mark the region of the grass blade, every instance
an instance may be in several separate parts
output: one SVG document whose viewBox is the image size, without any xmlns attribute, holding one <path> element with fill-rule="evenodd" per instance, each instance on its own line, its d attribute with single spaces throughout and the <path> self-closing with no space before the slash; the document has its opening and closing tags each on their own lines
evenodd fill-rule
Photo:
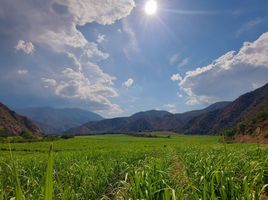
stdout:
<svg viewBox="0 0 268 200">
<path fill-rule="evenodd" d="M 45 195 L 44 193 L 45 200 L 52 200 L 53 198 L 53 167 L 54 163 L 53 152 L 53 146 L 51 143 L 49 150 L 48 162 L 46 172 L 45 190 Z"/>
<path fill-rule="evenodd" d="M 20 182 L 18 172 L 16 165 L 16 164 L 13 158 L 10 144 L 9 143 L 9 148 L 10 156 L 12 163 L 12 173 L 15 179 L 15 192 L 16 200 L 24 200 L 25 198 L 22 191 Z"/>
</svg>

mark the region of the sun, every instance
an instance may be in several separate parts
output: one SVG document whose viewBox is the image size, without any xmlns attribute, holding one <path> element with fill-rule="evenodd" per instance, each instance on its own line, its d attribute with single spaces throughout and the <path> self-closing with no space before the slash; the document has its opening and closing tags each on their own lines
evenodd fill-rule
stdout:
<svg viewBox="0 0 268 200">
<path fill-rule="evenodd" d="M 148 0 L 145 5 L 144 9 L 146 14 L 149 15 L 154 15 L 157 11 L 158 6 L 156 1 L 154 0 Z"/>
</svg>

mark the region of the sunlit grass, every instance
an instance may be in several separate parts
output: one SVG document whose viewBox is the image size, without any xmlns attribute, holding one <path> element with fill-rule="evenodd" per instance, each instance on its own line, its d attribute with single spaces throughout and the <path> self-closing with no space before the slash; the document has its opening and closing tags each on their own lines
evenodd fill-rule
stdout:
<svg viewBox="0 0 268 200">
<path fill-rule="evenodd" d="M 0 164 L 0 200 L 14 198 L 19 199 L 73 199 L 203 199 L 260 199 L 266 195 L 266 185 L 268 180 L 267 169 L 268 151 L 267 146 L 260 146 L 252 144 L 225 144 L 219 143 L 219 137 L 203 136 L 179 136 L 173 135 L 169 138 L 141 138 L 119 135 L 104 135 L 102 136 L 78 137 L 72 139 L 55 141 L 52 148 L 51 144 L 47 142 L 25 143 L 12 144 L 10 153 L 8 144 L 0 144 L 1 151 Z"/>
</svg>

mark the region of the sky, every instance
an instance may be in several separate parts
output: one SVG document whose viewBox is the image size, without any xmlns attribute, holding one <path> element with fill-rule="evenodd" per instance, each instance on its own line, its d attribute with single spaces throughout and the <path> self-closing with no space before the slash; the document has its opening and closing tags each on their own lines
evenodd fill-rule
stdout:
<svg viewBox="0 0 268 200">
<path fill-rule="evenodd" d="M 144 7 L 149 0 L 36 0 L 0 0 L 0 101 L 13 108 L 36 107 L 48 106 L 55 107 L 76 107 L 96 112 L 105 117 L 127 116 L 140 111 L 155 109 L 179 113 L 195 109 L 200 109 L 219 101 L 230 101 L 245 93 L 253 90 L 268 82 L 268 0 L 229 0 L 225 1 L 205 0 L 151 0 L 157 3 L 157 11 L 151 15 L 146 12 Z"/>
</svg>

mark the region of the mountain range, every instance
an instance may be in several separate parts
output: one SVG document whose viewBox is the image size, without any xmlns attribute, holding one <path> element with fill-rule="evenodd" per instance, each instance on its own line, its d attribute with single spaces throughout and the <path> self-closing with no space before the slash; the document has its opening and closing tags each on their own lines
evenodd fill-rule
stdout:
<svg viewBox="0 0 268 200">
<path fill-rule="evenodd" d="M 213 104 L 205 109 L 192 111 L 178 114 L 173 114 L 166 111 L 159 111 L 153 110 L 137 113 L 129 117 L 123 117 L 103 120 L 95 122 L 89 122 L 77 127 L 69 129 L 64 133 L 69 134 L 88 134 L 111 133 L 136 132 L 151 131 L 174 131 L 179 133 L 194 134 L 217 134 L 221 130 L 235 126 L 239 122 L 257 114 L 263 111 L 268 111 L 268 83 L 262 87 L 253 91 L 243 95 L 231 102 L 220 102 Z"/>
<path fill-rule="evenodd" d="M 29 118 L 38 125 L 43 133 L 50 134 L 59 134 L 73 127 L 75 127 L 83 124 L 89 121 L 96 121 L 104 119 L 103 117 L 95 113 L 77 108 L 62 108 L 42 107 L 33 107 L 29 108 L 25 108 L 15 109 L 16 112 Z"/>
<path fill-rule="evenodd" d="M 31 131 L 32 133 L 63 134 L 79 135 L 88 134 L 113 133 L 127 133 L 153 131 L 171 131 L 188 134 L 217 134 L 222 130 L 228 128 L 239 127 L 239 132 L 250 132 L 263 129 L 266 135 L 268 127 L 268 84 L 251 92 L 245 94 L 239 97 L 235 100 L 231 102 L 217 102 L 204 109 L 174 114 L 164 111 L 151 110 L 137 113 L 128 117 L 121 117 L 109 119 L 103 119 L 100 115 L 87 111 L 75 108 L 64 108 L 64 109 L 45 107 L 39 108 L 32 108 L 16 109 L 16 112 L 11 110 L 0 102 L 0 135 L 5 132 L 9 135 L 19 135 L 24 131 Z"/>
</svg>

